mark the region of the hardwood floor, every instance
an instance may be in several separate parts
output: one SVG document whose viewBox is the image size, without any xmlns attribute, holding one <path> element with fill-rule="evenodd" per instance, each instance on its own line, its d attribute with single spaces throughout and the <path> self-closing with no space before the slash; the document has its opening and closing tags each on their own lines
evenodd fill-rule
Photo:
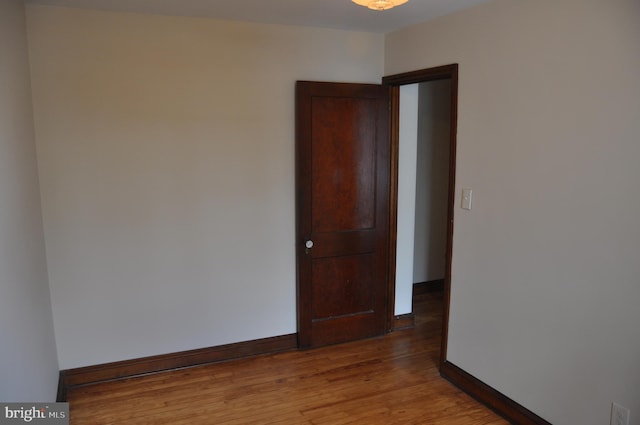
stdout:
<svg viewBox="0 0 640 425">
<path fill-rule="evenodd" d="M 442 293 L 426 293 L 415 296 L 416 327 L 377 338 L 307 351 L 297 351 L 190 368 L 143 377 L 71 389 L 69 395 L 71 424 L 187 424 L 191 425 L 206 424 L 244 425 L 251 424 L 320 424 L 505 425 L 506 421 L 462 392 L 438 375 L 438 364 Z"/>
</svg>

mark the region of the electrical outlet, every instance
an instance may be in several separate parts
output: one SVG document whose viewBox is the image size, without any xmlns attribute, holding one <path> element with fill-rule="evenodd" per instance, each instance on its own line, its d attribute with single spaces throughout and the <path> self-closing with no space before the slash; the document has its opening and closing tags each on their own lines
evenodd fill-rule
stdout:
<svg viewBox="0 0 640 425">
<path fill-rule="evenodd" d="M 630 410 L 614 402 L 612 406 L 610 425 L 629 425 L 630 415 Z"/>
</svg>

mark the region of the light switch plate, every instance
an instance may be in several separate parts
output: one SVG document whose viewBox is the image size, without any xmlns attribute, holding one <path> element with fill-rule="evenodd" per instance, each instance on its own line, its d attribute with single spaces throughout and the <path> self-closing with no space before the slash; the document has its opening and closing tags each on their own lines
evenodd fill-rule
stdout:
<svg viewBox="0 0 640 425">
<path fill-rule="evenodd" d="M 614 402 L 612 405 L 611 419 L 610 424 L 613 425 L 629 425 L 630 411 L 626 408 Z"/>
<path fill-rule="evenodd" d="M 472 189 L 468 188 L 463 188 L 462 191 L 462 199 L 461 208 L 467 210 L 471 210 L 472 208 L 472 196 L 473 194 Z"/>
</svg>

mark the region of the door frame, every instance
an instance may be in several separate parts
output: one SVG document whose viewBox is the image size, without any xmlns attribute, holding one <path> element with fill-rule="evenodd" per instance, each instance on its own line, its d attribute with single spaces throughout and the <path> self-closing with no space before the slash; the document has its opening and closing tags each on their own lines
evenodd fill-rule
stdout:
<svg viewBox="0 0 640 425">
<path fill-rule="evenodd" d="M 389 277 L 388 314 L 387 330 L 392 331 L 394 322 L 396 266 L 397 238 L 398 180 L 399 154 L 400 86 L 446 79 L 451 79 L 450 101 L 450 140 L 448 188 L 447 223 L 443 311 L 439 366 L 441 371 L 443 365 L 446 361 L 447 350 L 451 287 L 451 274 L 454 216 L 457 130 L 458 94 L 458 63 L 382 77 L 382 84 L 389 87 L 390 95 L 390 145 L 391 165 L 389 199 Z"/>
</svg>

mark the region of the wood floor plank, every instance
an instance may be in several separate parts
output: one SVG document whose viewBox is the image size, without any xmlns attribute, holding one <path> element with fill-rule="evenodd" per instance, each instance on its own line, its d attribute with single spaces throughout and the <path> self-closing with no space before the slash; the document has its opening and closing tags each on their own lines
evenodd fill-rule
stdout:
<svg viewBox="0 0 640 425">
<path fill-rule="evenodd" d="M 354 425 L 358 424 L 411 425 L 508 425 L 506 421 L 468 396 L 438 375 L 442 293 L 428 293 L 415 296 L 415 327 L 398 331 L 382 337 L 306 351 L 288 352 L 197 367 L 119 381 L 109 382 L 70 389 L 69 394 L 71 424 L 76 425 L 158 425 L 162 424 L 183 425 L 217 424 L 224 425 L 278 424 L 285 425 Z"/>
</svg>

